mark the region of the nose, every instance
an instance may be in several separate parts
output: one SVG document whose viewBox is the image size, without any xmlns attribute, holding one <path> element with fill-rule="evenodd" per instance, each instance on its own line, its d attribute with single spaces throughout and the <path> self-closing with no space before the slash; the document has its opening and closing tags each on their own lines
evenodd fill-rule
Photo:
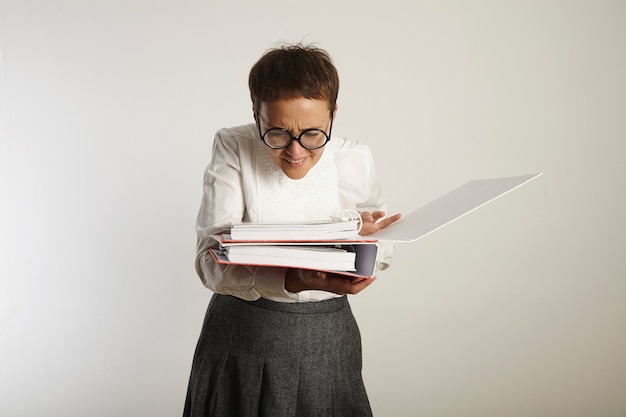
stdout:
<svg viewBox="0 0 626 417">
<path fill-rule="evenodd" d="M 287 148 L 285 148 L 285 149 L 289 155 L 294 156 L 303 155 L 305 154 L 309 151 L 301 145 L 297 140 L 292 140 Z"/>
</svg>

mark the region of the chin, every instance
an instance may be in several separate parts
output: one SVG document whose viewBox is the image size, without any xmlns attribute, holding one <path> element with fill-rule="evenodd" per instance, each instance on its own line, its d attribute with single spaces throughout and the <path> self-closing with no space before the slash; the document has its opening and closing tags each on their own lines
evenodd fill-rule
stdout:
<svg viewBox="0 0 626 417">
<path fill-rule="evenodd" d="M 301 179 L 305 177 L 309 170 L 307 169 L 287 169 L 283 168 L 282 171 L 287 177 L 293 180 L 297 180 Z"/>
</svg>

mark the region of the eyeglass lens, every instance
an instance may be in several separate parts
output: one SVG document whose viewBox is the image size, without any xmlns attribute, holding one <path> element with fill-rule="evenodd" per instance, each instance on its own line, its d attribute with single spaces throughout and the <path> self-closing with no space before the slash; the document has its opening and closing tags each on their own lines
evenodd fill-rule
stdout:
<svg viewBox="0 0 626 417">
<path fill-rule="evenodd" d="M 264 134 L 263 139 L 266 144 L 274 148 L 281 148 L 288 147 L 290 144 L 292 139 L 292 135 L 284 129 L 280 128 L 271 128 Z M 313 149 L 321 147 L 327 142 L 327 137 L 326 133 L 319 129 L 310 129 L 304 131 L 296 138 L 303 147 Z"/>
</svg>

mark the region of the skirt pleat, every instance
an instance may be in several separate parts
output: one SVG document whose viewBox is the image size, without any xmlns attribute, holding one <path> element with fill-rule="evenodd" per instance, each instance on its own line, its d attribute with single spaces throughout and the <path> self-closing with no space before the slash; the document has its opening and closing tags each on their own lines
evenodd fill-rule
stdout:
<svg viewBox="0 0 626 417">
<path fill-rule="evenodd" d="M 250 302 L 229 296 L 215 294 L 209 305 L 194 358 L 183 416 L 193 417 L 227 416 L 248 417 L 256 416 L 279 417 L 348 416 L 352 417 L 371 416 L 371 411 L 361 374 L 361 340 L 358 328 L 346 297 L 335 298 L 319 302 L 301 303 L 280 303 L 262 299 Z"/>
</svg>

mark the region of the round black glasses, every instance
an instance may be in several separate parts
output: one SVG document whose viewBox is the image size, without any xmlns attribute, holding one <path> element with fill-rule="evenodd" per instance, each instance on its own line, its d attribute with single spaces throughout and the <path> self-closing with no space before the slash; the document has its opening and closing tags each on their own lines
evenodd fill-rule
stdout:
<svg viewBox="0 0 626 417">
<path fill-rule="evenodd" d="M 257 111 L 256 120 L 261 140 L 269 147 L 273 149 L 283 149 L 289 147 L 294 139 L 304 148 L 310 150 L 318 149 L 326 145 L 330 139 L 331 135 L 333 120 L 333 111 L 330 115 L 330 126 L 328 134 L 323 129 L 313 128 L 302 131 L 298 136 L 293 136 L 287 129 L 278 127 L 271 128 L 262 133 L 260 126 L 260 119 Z"/>
</svg>

